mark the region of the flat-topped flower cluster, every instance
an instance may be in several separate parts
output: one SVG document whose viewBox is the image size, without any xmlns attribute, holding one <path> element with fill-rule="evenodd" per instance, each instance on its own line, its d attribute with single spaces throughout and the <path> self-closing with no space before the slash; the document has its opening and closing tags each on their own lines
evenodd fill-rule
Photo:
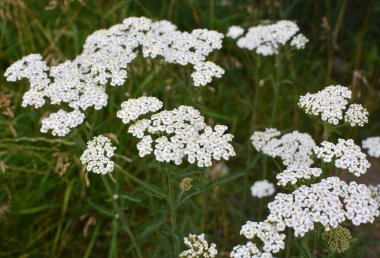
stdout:
<svg viewBox="0 0 380 258">
<path fill-rule="evenodd" d="M 328 231 L 331 227 L 335 228 L 344 221 L 349 220 L 355 225 L 374 221 L 375 217 L 379 216 L 379 210 L 378 203 L 371 196 L 371 192 L 367 186 L 353 182 L 347 183 L 341 180 L 337 177 L 329 177 L 318 183 L 314 184 L 309 187 L 304 185 L 299 188 L 290 194 L 284 194 L 280 193 L 275 196 L 275 200 L 268 205 L 270 213 L 266 221 L 274 223 L 279 231 L 283 231 L 287 227 L 293 228 L 296 236 L 302 236 L 306 233 L 315 228 L 315 223 L 320 223 Z"/>
<path fill-rule="evenodd" d="M 273 24 L 267 25 L 260 25 L 253 27 L 249 28 L 247 33 L 244 36 L 244 29 L 238 26 L 231 26 L 225 36 L 235 39 L 239 38 L 237 42 L 238 47 L 250 50 L 255 52 L 260 55 L 267 56 L 275 55 L 279 53 L 281 47 L 287 44 L 294 48 L 299 49 L 303 49 L 309 40 L 301 33 L 299 33 L 299 28 L 296 23 L 288 20 L 281 20 Z"/>
<path fill-rule="evenodd" d="M 113 171 L 114 169 L 114 163 L 111 159 L 114 155 L 114 151 L 117 147 L 112 146 L 111 140 L 104 136 L 97 136 L 90 140 L 87 144 L 87 149 L 85 150 L 80 158 L 82 164 L 86 165 L 86 170 L 98 174 L 102 174 L 104 175 Z"/>
<path fill-rule="evenodd" d="M 362 152 L 360 147 L 354 143 L 353 139 L 346 140 L 342 139 L 338 139 L 337 145 L 327 141 L 323 141 L 320 146 L 315 146 L 314 151 L 318 158 L 322 159 L 325 162 L 330 162 L 334 161 L 334 163 L 337 168 L 346 169 L 351 173 L 357 177 L 365 173 L 370 166 L 370 164 L 366 157 L 365 153 Z"/>
<path fill-rule="evenodd" d="M 39 108 L 46 104 L 48 98 L 51 104 L 56 105 L 66 104 L 78 114 L 91 107 L 97 110 L 107 106 L 108 96 L 104 88 L 108 85 L 115 86 L 122 86 L 128 77 L 127 66 L 137 57 L 139 49 L 143 50 L 142 55 L 147 58 L 163 58 L 166 62 L 181 65 L 192 65 L 195 70 L 192 75 L 195 86 L 203 86 L 211 82 L 213 77 L 221 77 L 224 72 L 222 68 L 205 59 L 213 50 L 221 48 L 224 35 L 212 30 L 202 29 L 195 29 L 191 33 L 178 31 L 175 25 L 165 20 L 156 22 L 144 17 L 132 17 L 126 19 L 120 24 L 115 25 L 110 28 L 96 31 L 86 39 L 82 53 L 72 60 L 67 61 L 56 66 L 49 67 L 39 54 L 32 54 L 25 57 L 11 65 L 4 74 L 8 81 L 16 81 L 26 78 L 30 84 L 30 89 L 23 95 L 22 107 L 31 106 Z M 71 120 L 70 115 L 75 114 L 71 111 L 67 112 L 60 111 L 59 115 L 52 114 L 48 123 L 46 123 L 42 132 L 46 132 L 51 129 L 54 135 L 63 136 L 67 134 L 74 125 L 78 126 L 83 119 L 77 119 L 76 123 L 66 124 L 64 120 Z M 59 126 L 62 130 L 56 131 Z"/>
<path fill-rule="evenodd" d="M 311 157 L 313 153 L 313 149 L 316 145 L 315 142 L 309 134 L 296 131 L 282 135 L 280 138 L 275 138 L 282 134 L 276 129 L 272 128 L 268 128 L 263 132 L 255 131 L 251 137 L 252 143 L 256 150 L 274 158 L 279 157 L 282 161 L 285 166 L 292 165 L 300 165 L 309 166 L 314 163 Z"/>
<path fill-rule="evenodd" d="M 379 158 L 380 156 L 380 137 L 376 136 L 378 137 L 370 137 L 362 141 L 362 147 L 363 149 L 367 149 L 368 155 L 375 158 Z"/>
<path fill-rule="evenodd" d="M 215 257 L 218 253 L 216 246 L 214 243 L 209 244 L 205 238 L 205 234 L 196 235 L 191 233 L 188 237 L 184 238 L 184 243 L 187 248 L 188 249 L 180 253 L 179 257 L 188 258 L 199 258 L 197 257 L 211 258 Z"/>
<path fill-rule="evenodd" d="M 178 165 L 182 163 L 183 159 L 187 156 L 187 161 L 192 164 L 196 162 L 199 167 L 208 167 L 212 165 L 212 159 L 218 160 L 223 159 L 228 160 L 231 156 L 235 156 L 235 152 L 232 145 L 229 143 L 234 137 L 230 134 L 224 134 L 228 127 L 221 125 L 217 125 L 213 128 L 205 124 L 204 118 L 199 111 L 190 106 L 181 106 L 172 110 L 165 110 L 151 115 L 149 119 L 145 118 L 137 120 L 141 115 L 156 111 L 162 107 L 162 102 L 153 97 L 143 97 L 141 98 L 128 100 L 122 104 L 122 109 L 118 112 L 118 116 L 126 123 L 132 121 L 136 121 L 128 127 L 128 132 L 134 136 L 141 139 L 137 146 L 141 158 L 149 154 L 154 153 L 156 159 L 161 162 L 173 162 Z"/>
<path fill-rule="evenodd" d="M 300 97 L 298 105 L 309 115 L 318 116 L 325 122 L 334 125 L 338 125 L 341 120 L 353 127 L 358 126 L 363 127 L 368 121 L 368 111 L 359 104 L 351 104 L 346 111 L 349 101 L 352 96 L 352 91 L 346 87 L 339 85 L 332 85 L 314 94 L 310 93 Z M 345 114 L 342 113 L 345 109 Z"/>
<path fill-rule="evenodd" d="M 266 180 L 261 180 L 254 182 L 250 189 L 251 190 L 251 194 L 253 197 L 260 198 L 271 196 L 275 191 L 274 185 L 267 180 L 265 179 Z"/>
</svg>

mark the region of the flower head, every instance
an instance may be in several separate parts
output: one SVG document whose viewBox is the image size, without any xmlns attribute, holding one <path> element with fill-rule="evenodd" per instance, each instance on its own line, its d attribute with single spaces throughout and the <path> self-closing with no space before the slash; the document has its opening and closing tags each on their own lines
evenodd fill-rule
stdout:
<svg viewBox="0 0 380 258">
<path fill-rule="evenodd" d="M 379 158 L 380 156 L 380 137 L 370 137 L 365 140 L 362 141 L 362 148 L 367 149 L 368 155 L 372 157 Z"/>
<path fill-rule="evenodd" d="M 64 136 L 69 133 L 72 128 L 74 128 L 83 123 L 85 117 L 83 113 L 78 110 L 75 110 L 71 112 L 67 112 L 63 110 L 59 110 L 58 112 L 54 113 L 52 113 L 47 117 L 41 120 L 42 126 L 40 131 L 47 134 L 48 130 L 52 130 L 52 135 L 57 136 Z"/>
<path fill-rule="evenodd" d="M 271 253 L 277 253 L 281 250 L 285 248 L 285 244 L 284 240 L 286 236 L 284 234 L 280 234 L 277 230 L 275 226 L 270 223 L 266 222 L 253 222 L 249 221 L 244 224 L 241 229 L 240 234 L 245 236 L 247 239 L 252 240 L 255 238 L 259 239 L 263 244 L 263 251 Z"/>
<path fill-rule="evenodd" d="M 233 250 L 230 255 L 233 258 L 243 258 L 241 257 L 248 258 L 252 258 L 250 257 L 259 258 L 273 258 L 273 256 L 271 253 L 267 252 L 263 252 L 258 248 L 256 244 L 250 241 L 249 241 L 244 245 L 239 245 L 234 247 Z"/>
<path fill-rule="evenodd" d="M 281 47 L 289 43 L 293 48 L 300 49 L 304 48 L 308 40 L 304 35 L 299 33 L 299 28 L 296 23 L 286 20 L 282 20 L 273 24 L 267 25 L 261 25 L 254 27 L 249 28 L 248 32 L 243 36 L 238 39 L 237 43 L 238 47 L 247 49 L 252 51 L 253 49 L 258 55 L 269 56 L 278 54 L 280 47 Z M 234 27 L 229 31 L 227 36 L 232 37 L 239 37 L 242 32 Z"/>
<path fill-rule="evenodd" d="M 121 23 L 106 29 L 99 30 L 87 37 L 82 52 L 72 60 L 68 60 L 58 65 L 49 67 L 39 54 L 32 54 L 25 57 L 11 65 L 4 74 L 8 81 L 16 81 L 25 78 L 30 81 L 30 89 L 24 94 L 22 104 L 23 108 L 29 105 L 39 108 L 46 104 L 48 99 L 52 105 L 66 104 L 75 110 L 84 110 L 93 107 L 96 111 L 108 105 L 107 86 L 122 86 L 128 77 L 127 69 L 130 63 L 137 58 L 140 47 L 142 51 L 142 55 L 146 58 L 154 58 L 161 57 L 168 63 L 183 65 L 192 65 L 196 71 L 192 74 L 195 86 L 203 86 L 210 82 L 213 77 L 221 77 L 224 72 L 222 68 L 211 62 L 206 60 L 207 56 L 216 49 L 221 49 L 224 35 L 215 31 L 204 29 L 196 29 L 191 32 L 184 32 L 178 31 L 175 25 L 165 20 L 156 22 L 144 17 L 131 17 L 126 19 Z M 126 114 L 121 114 L 125 122 L 131 118 Z"/>
<path fill-rule="evenodd" d="M 345 114 L 345 115 L 344 119 L 346 123 L 350 124 L 351 127 L 358 126 L 363 127 L 367 122 L 368 124 L 368 117 L 369 113 L 368 112 L 362 105 L 358 104 L 351 104 L 347 110 Z"/>
<path fill-rule="evenodd" d="M 109 138 L 102 136 L 97 136 L 90 140 L 87 144 L 87 149 L 83 153 L 80 158 L 82 164 L 86 165 L 87 171 L 92 172 L 98 174 L 102 174 L 104 175 L 114 170 L 114 162 L 110 160 L 114 155 L 114 151 L 117 147 L 113 147 Z"/>
<path fill-rule="evenodd" d="M 322 180 L 320 183 L 313 184 L 309 187 L 307 186 L 302 186 L 290 194 L 284 194 L 280 193 L 275 196 L 275 200 L 268 205 L 270 213 L 266 221 L 274 223 L 279 231 L 283 231 L 287 227 L 293 228 L 296 236 L 302 236 L 315 228 L 315 223 L 320 223 L 327 230 L 335 228 L 344 221 L 349 220 L 355 225 L 359 225 L 363 223 L 373 222 L 375 217 L 379 216 L 378 204 L 371 196 L 371 192 L 365 185 L 352 182 L 348 184 L 337 177 L 330 177 Z"/>
<path fill-rule="evenodd" d="M 314 162 L 311 158 L 312 153 L 313 149 L 316 145 L 314 141 L 311 136 L 306 133 L 302 133 L 295 131 L 285 134 L 280 138 L 275 138 L 281 134 L 277 129 L 270 128 L 263 132 L 255 131 L 251 137 L 252 143 L 256 150 L 260 151 L 269 156 L 274 158 L 279 157 L 281 158 L 285 166 L 292 165 L 296 165 L 309 166 Z"/>
<path fill-rule="evenodd" d="M 187 248 L 188 249 L 180 253 L 179 257 L 194 258 L 202 257 L 207 258 L 211 258 L 216 256 L 218 252 L 217 251 L 216 246 L 214 243 L 210 244 L 205 240 L 205 235 L 203 234 L 198 235 L 192 234 L 188 235 L 190 236 L 184 238 L 184 242 Z"/>
<path fill-rule="evenodd" d="M 322 238 L 327 244 L 330 250 L 337 253 L 342 253 L 349 249 L 350 245 L 350 241 L 352 238 L 351 232 L 347 229 L 340 226 L 336 227 L 338 228 L 334 228 L 329 231 L 327 231 L 322 234 Z"/>
<path fill-rule="evenodd" d="M 352 139 L 346 140 L 342 139 L 338 139 L 338 143 L 334 144 L 330 142 L 325 141 L 321 143 L 321 147 L 315 146 L 314 151 L 318 158 L 322 159 L 325 162 L 331 162 L 335 159 L 334 163 L 337 168 L 346 169 L 357 177 L 365 173 L 370 166 L 370 164 L 365 155 L 361 150 L 359 146 L 355 144 Z"/>
<path fill-rule="evenodd" d="M 136 99 L 129 99 L 128 101 L 124 101 L 121 105 L 122 109 L 117 112 L 117 117 L 121 119 L 123 123 L 127 124 L 132 121 L 134 121 L 140 117 L 142 115 L 160 110 L 162 108 L 163 104 L 160 100 L 154 97 L 147 97 L 143 96 Z"/>
<path fill-rule="evenodd" d="M 370 189 L 372 198 L 376 200 L 379 205 L 380 205 L 380 184 L 376 185 L 369 185 L 368 188 Z"/>
<path fill-rule="evenodd" d="M 226 36 L 230 38 L 235 39 L 239 37 L 244 34 L 244 29 L 242 27 L 238 26 L 233 26 L 229 27 L 228 31 L 226 35 Z"/>
<path fill-rule="evenodd" d="M 275 177 L 279 180 L 277 184 L 280 185 L 285 186 L 289 183 L 293 185 L 295 185 L 298 181 L 303 179 L 308 180 L 312 178 L 313 177 L 318 177 L 322 174 L 322 170 L 319 168 L 313 168 L 306 166 L 301 165 L 301 166 L 294 165 L 290 165 L 282 172 L 280 173 Z"/>
<path fill-rule="evenodd" d="M 274 185 L 267 180 L 259 180 L 261 181 L 256 181 L 250 188 L 252 196 L 257 198 L 261 198 L 266 197 L 272 195 L 275 191 Z"/>
<path fill-rule="evenodd" d="M 308 114 L 316 116 L 321 116 L 322 121 L 325 121 L 331 124 L 336 125 L 343 119 L 343 110 L 345 110 L 349 99 L 351 99 L 352 92 L 346 87 L 338 85 L 333 85 L 325 88 L 325 89 L 314 94 L 307 93 L 306 95 L 300 97 L 298 105 Z"/>
<path fill-rule="evenodd" d="M 189 106 L 180 106 L 180 107 L 169 111 L 165 110 L 152 115 L 149 119 L 144 119 L 138 120 L 128 128 L 128 132 L 141 139 L 137 146 L 142 157 L 153 152 L 157 160 L 161 162 L 173 162 L 178 165 L 182 163 L 183 159 L 187 157 L 188 162 L 192 164 L 196 162 L 199 167 L 208 167 L 212 165 L 212 159 L 219 160 L 223 159 L 227 160 L 236 154 L 230 142 L 234 137 L 230 134 L 225 134 L 227 126 L 217 125 L 213 128 L 204 124 L 204 118 L 199 111 Z"/>
</svg>

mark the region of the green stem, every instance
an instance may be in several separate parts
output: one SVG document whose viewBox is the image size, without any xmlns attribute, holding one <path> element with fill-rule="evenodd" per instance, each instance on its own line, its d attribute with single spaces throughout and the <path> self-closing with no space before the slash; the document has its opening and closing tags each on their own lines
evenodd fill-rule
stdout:
<svg viewBox="0 0 380 258">
<path fill-rule="evenodd" d="M 165 170 L 167 179 L 167 185 L 168 191 L 167 200 L 169 205 L 170 211 L 171 234 L 173 249 L 173 257 L 177 257 L 179 253 L 179 245 L 177 235 L 177 206 L 174 187 L 173 182 L 172 172 L 169 166 L 170 165 L 168 165 Z"/>
<path fill-rule="evenodd" d="M 325 122 L 323 125 L 324 130 L 323 135 L 323 139 L 324 141 L 328 141 L 329 137 L 330 137 L 331 131 L 329 127 Z"/>
<path fill-rule="evenodd" d="M 167 195 L 163 193 L 158 189 L 155 187 L 148 184 L 141 180 L 136 177 L 119 166 L 120 165 L 115 164 L 115 167 L 126 176 L 136 183 L 143 187 L 147 190 L 157 195 L 157 197 L 165 199 L 167 198 Z"/>
<path fill-rule="evenodd" d="M 130 238 L 134 247 L 135 247 L 136 251 L 138 257 L 141 258 L 143 257 L 140 249 L 134 236 L 134 235 L 131 230 L 125 217 L 124 213 L 122 209 L 119 205 L 117 201 L 113 197 L 113 192 L 108 182 L 105 177 L 106 176 L 101 176 L 102 181 L 105 186 L 108 193 L 112 201 L 114 209 L 116 212 L 121 222 L 123 230 L 125 231 Z"/>
</svg>

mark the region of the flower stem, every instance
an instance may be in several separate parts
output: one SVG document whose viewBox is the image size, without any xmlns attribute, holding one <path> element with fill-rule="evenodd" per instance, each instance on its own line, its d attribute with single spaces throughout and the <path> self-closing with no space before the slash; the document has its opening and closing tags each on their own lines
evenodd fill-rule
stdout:
<svg viewBox="0 0 380 258">
<path fill-rule="evenodd" d="M 136 183 L 138 184 L 147 190 L 155 194 L 157 197 L 165 199 L 167 198 L 167 196 L 166 194 L 161 192 L 160 190 L 153 186 L 148 184 L 141 180 L 136 177 L 119 166 L 120 165 L 115 164 L 115 167 L 126 176 Z"/>
<path fill-rule="evenodd" d="M 129 226 L 122 209 L 119 205 L 117 201 L 113 197 L 113 192 L 108 182 L 105 177 L 106 176 L 101 176 L 101 178 L 112 201 L 114 209 L 116 212 L 121 222 L 122 227 L 123 229 L 130 238 L 134 247 L 135 247 L 137 255 L 137 257 L 141 258 L 143 257 L 141 251 L 139 247 L 132 231 Z"/>
<path fill-rule="evenodd" d="M 171 234 L 173 249 L 173 257 L 177 257 L 179 253 L 179 246 L 177 234 L 177 206 L 176 202 L 175 191 L 173 183 L 173 177 L 172 172 L 169 166 L 170 165 L 168 165 L 165 170 L 167 179 L 167 189 L 168 187 L 167 201 L 169 205 L 170 211 Z"/>
</svg>

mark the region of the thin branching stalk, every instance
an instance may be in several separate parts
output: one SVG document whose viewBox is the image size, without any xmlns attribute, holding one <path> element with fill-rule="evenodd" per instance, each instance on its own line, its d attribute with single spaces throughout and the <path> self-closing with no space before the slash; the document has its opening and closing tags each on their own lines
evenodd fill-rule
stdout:
<svg viewBox="0 0 380 258">
<path fill-rule="evenodd" d="M 106 189 L 108 194 L 112 201 L 114 209 L 116 212 L 121 223 L 123 229 L 130 238 L 135 249 L 138 257 L 141 258 L 143 257 L 134 235 L 128 224 L 127 220 L 124 213 L 122 209 L 119 205 L 116 199 L 114 198 L 114 194 L 105 176 L 101 176 L 102 181 L 105 186 Z"/>
</svg>

